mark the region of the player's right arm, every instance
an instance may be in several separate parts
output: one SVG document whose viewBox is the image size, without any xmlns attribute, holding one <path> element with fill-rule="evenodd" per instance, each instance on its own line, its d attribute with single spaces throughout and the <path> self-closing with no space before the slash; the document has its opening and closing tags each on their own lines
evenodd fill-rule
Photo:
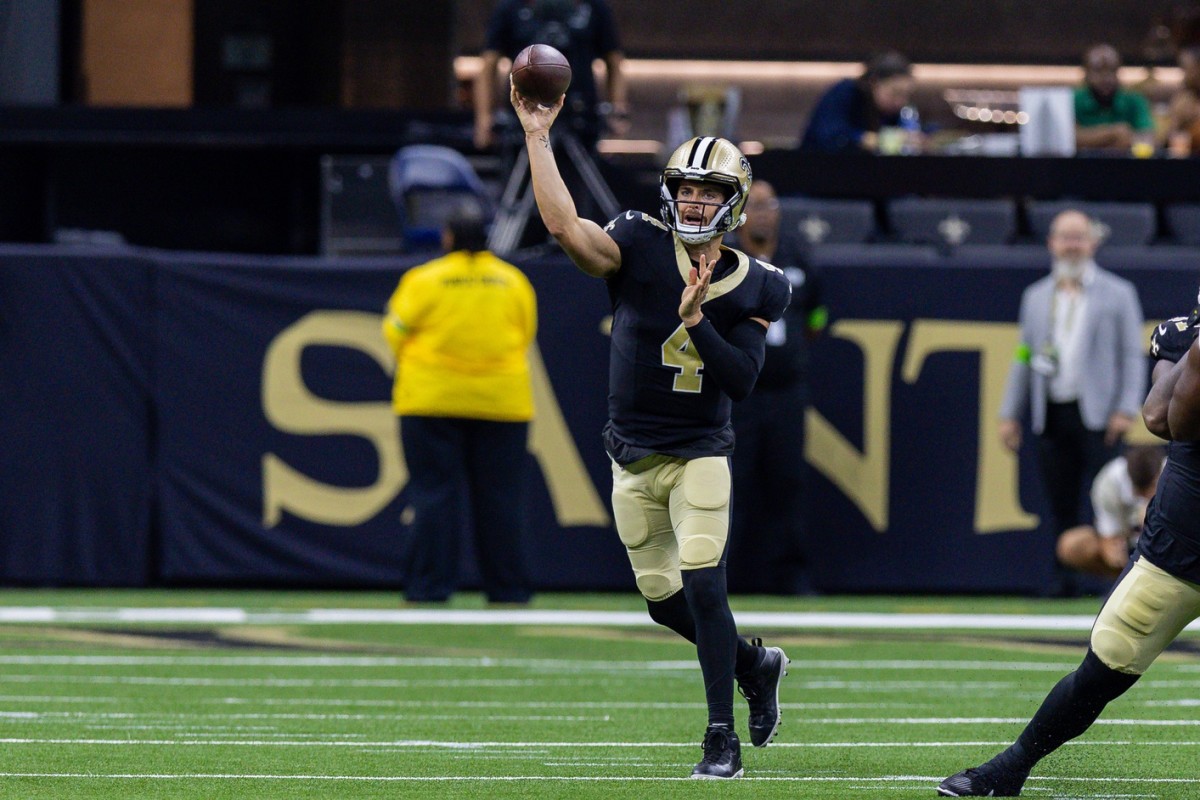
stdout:
<svg viewBox="0 0 1200 800">
<path fill-rule="evenodd" d="M 1167 412 L 1169 432 L 1173 441 L 1191 441 L 1200 440 L 1200 343 L 1193 343 L 1177 368 L 1178 376 L 1172 391 Z"/>
<path fill-rule="evenodd" d="M 1156 436 L 1168 441 L 1172 439 L 1168 416 L 1170 400 L 1179 377 L 1181 367 L 1179 363 L 1168 360 L 1155 361 L 1152 371 L 1151 388 L 1143 405 L 1142 412 L 1144 423 L 1149 431 Z"/>
<path fill-rule="evenodd" d="M 600 226 L 590 220 L 579 217 L 574 203 L 557 167 L 550 139 L 550 129 L 565 101 L 561 96 L 553 107 L 545 107 L 523 97 L 512 87 L 510 97 L 525 132 L 526 145 L 535 197 L 542 220 L 547 229 L 581 271 L 596 277 L 609 278 L 622 266 L 619 246 Z"/>
<path fill-rule="evenodd" d="M 1150 390 L 1142 406 L 1143 420 L 1148 430 L 1155 435 L 1168 441 L 1174 438 L 1169 415 L 1177 383 L 1181 377 L 1196 338 L 1197 328 L 1197 311 L 1190 316 L 1173 317 L 1158 325 L 1151 335 L 1149 355 L 1153 361 Z"/>
</svg>

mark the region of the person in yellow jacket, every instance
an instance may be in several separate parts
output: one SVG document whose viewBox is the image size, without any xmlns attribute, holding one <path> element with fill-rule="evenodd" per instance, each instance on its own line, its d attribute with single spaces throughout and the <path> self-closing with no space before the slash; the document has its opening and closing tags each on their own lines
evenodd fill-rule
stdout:
<svg viewBox="0 0 1200 800">
<path fill-rule="evenodd" d="M 406 271 L 389 301 L 382 331 L 397 357 L 392 407 L 400 419 L 401 440 L 409 474 L 408 499 L 414 515 L 406 597 L 411 602 L 442 602 L 457 589 L 460 532 L 464 510 L 470 514 L 483 589 L 491 603 L 526 603 L 533 591 L 524 558 L 522 497 L 528 471 L 528 427 L 534 413 L 528 351 L 535 338 L 537 319 L 535 291 L 523 272 L 487 251 L 485 219 L 471 208 L 452 213 L 442 233 L 443 256 Z"/>
</svg>

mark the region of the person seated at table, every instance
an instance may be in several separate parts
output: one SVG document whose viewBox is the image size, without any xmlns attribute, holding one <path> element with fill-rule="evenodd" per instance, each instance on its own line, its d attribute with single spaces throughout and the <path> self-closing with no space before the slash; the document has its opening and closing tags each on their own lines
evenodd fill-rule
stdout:
<svg viewBox="0 0 1200 800">
<path fill-rule="evenodd" d="M 1086 51 L 1083 58 L 1084 83 L 1075 89 L 1074 98 L 1077 149 L 1119 149 L 1128 151 L 1137 143 L 1153 148 L 1154 125 L 1148 100 L 1142 94 L 1122 89 L 1118 73 L 1122 60 L 1115 48 L 1107 44 L 1096 44 Z"/>
<path fill-rule="evenodd" d="M 857 78 L 845 78 L 832 85 L 818 101 L 811 114 L 800 144 L 801 151 L 838 152 L 864 150 L 877 153 L 879 147 L 879 131 L 885 127 L 900 127 L 901 110 L 909 105 L 915 86 L 910 61 L 903 55 L 894 51 L 886 51 L 875 56 L 865 63 L 863 73 Z"/>
<path fill-rule="evenodd" d="M 1168 135 L 1172 151 L 1177 150 L 1173 140 L 1181 139 L 1184 145 L 1176 154 L 1181 155 L 1200 153 L 1200 45 L 1191 45 L 1180 49 L 1177 58 L 1178 64 L 1182 71 L 1182 80 L 1179 88 L 1172 98 L 1169 109 Z"/>
</svg>

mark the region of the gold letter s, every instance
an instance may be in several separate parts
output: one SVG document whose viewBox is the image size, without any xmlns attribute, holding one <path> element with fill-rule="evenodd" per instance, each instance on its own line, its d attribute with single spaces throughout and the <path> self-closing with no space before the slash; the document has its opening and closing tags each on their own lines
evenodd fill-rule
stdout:
<svg viewBox="0 0 1200 800">
<path fill-rule="evenodd" d="M 407 471 L 402 460 L 395 418 L 388 403 L 336 402 L 323 399 L 308 391 L 301 372 L 301 356 L 308 345 L 343 346 L 360 350 L 372 356 L 389 375 L 394 370 L 393 356 L 380 332 L 381 317 L 377 314 L 347 311 L 315 311 L 305 316 L 274 338 L 265 355 L 262 382 L 262 403 L 265 416 L 274 427 L 285 432 L 310 435 L 353 434 L 372 442 L 379 456 L 380 468 L 378 481 L 366 488 L 342 488 L 320 483 L 296 471 L 271 452 L 263 455 L 263 523 L 268 528 L 278 524 L 285 510 L 313 522 L 347 526 L 360 524 L 379 513 L 396 495 L 407 480 Z"/>
</svg>

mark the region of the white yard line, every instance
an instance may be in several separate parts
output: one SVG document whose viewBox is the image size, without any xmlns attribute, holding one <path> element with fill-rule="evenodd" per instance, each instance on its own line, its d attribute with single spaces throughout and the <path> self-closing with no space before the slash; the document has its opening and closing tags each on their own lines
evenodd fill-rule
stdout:
<svg viewBox="0 0 1200 800">
<path fill-rule="evenodd" d="M 54 773 L 50 772 L 34 773 L 0 772 L 0 778 L 53 778 L 76 779 L 151 780 L 233 780 L 302 781 L 395 782 L 431 782 L 436 783 L 459 782 L 611 782 L 616 781 L 659 782 L 690 781 L 689 777 L 610 776 L 482 776 L 474 775 L 452 776 L 381 776 L 304 774 L 300 775 L 260 774 L 179 773 Z M 775 777 L 764 776 L 751 779 L 757 781 L 812 783 L 909 782 L 939 782 L 941 777 L 921 776 L 825 777 L 796 776 Z"/>
<path fill-rule="evenodd" d="M 611 672 L 626 671 L 639 672 L 692 671 L 698 668 L 696 660 L 629 661 L 471 657 L 447 658 L 386 656 L 300 656 L 107 655 L 3 654 L 0 658 L 0 665 L 37 666 L 186 666 L 207 667 L 390 668 L 530 669 L 545 673 Z M 794 674 L 822 670 L 899 670 L 942 670 L 957 673 L 967 671 L 1042 671 L 1059 672 L 1077 666 L 1078 660 L 1072 656 L 1068 661 L 1056 662 L 1028 661 L 880 660 L 792 660 L 789 669 Z"/>
<path fill-rule="evenodd" d="M 0 778 L 95 780 L 227 780 L 365 782 L 390 783 L 502 783 L 525 782 L 570 783 L 632 782 L 648 783 L 690 781 L 688 777 L 630 775 L 620 776 L 483 776 L 476 775 L 434 776 L 282 774 L 166 773 L 102 773 L 0 772 Z M 943 776 L 895 775 L 877 776 L 756 776 L 746 779 L 752 783 L 763 782 L 857 785 L 928 783 L 935 786 Z M 1198 778 L 1172 778 L 1120 777 L 1088 778 L 1052 776 L 1036 776 L 1029 779 L 1031 784 L 1050 782 L 1068 782 L 1080 784 L 1132 784 L 1136 786 L 1172 785 L 1194 785 L 1200 783 Z"/>
<path fill-rule="evenodd" d="M 690 750 L 696 747 L 696 742 L 455 742 L 412 741 L 378 742 L 353 740 L 348 733 L 345 739 L 321 741 L 223 739 L 219 740 L 179 739 L 138 740 L 125 738 L 121 739 L 12 738 L 0 739 L 0 743 L 20 745 L 61 745 L 78 744 L 121 747 L 144 746 L 240 746 L 325 747 L 358 748 L 385 752 L 410 750 L 458 752 L 471 759 L 488 752 L 502 753 L 505 760 L 539 758 L 547 751 L 585 750 L 594 756 L 596 748 L 645 749 L 665 748 Z M 1012 742 L 1007 740 L 979 740 L 914 742 L 909 740 L 893 741 L 772 742 L 771 747 L 777 749 L 924 749 L 1004 747 Z M 1200 740 L 1145 741 L 1140 739 L 1113 740 L 1087 739 L 1068 742 L 1063 746 L 1073 748 L 1119 747 L 1176 748 L 1200 748 Z"/>
<path fill-rule="evenodd" d="M 310 713 L 230 713 L 150 712 L 85 712 L 0 710 L 0 720 L 12 720 L 68 723 L 87 720 L 161 720 L 179 721 L 197 719 L 218 720 L 291 720 L 324 721 L 420 718 L 425 719 L 479 719 L 478 714 L 444 714 L 431 715 L 424 711 L 416 714 Z M 795 725 L 940 725 L 1023 724 L 1027 719 L 1015 717 L 857 717 L 813 718 L 792 716 L 788 720 Z M 1118 718 L 1097 720 L 1095 726 L 1156 727 L 1200 727 L 1200 719 L 1136 719 Z M 484 718 L 490 721 L 607 721 L 610 715 L 490 715 Z M 524 708 L 541 705 L 515 702 L 488 706 L 503 708 Z M 559 703 L 556 708 L 596 707 L 585 703 Z M 266 705 L 304 705 L 304 701 L 275 701 Z M 371 701 L 371 705 L 416 705 L 403 703 Z M 679 708 L 700 708 L 703 704 L 674 704 Z M 780 704 L 785 709 L 805 708 L 802 704 Z M 420 746 L 435 746 L 435 744 L 421 739 Z M 778 743 L 781 747 L 810 745 Z M 386 742 L 383 746 L 395 746 L 396 742 Z M 556 743 L 555 746 L 569 746 L 569 743 Z M 108 740 L 95 743 L 113 743 Z M 450 746 L 457 743 L 441 743 Z"/>
<path fill-rule="evenodd" d="M 235 677 L 219 679 L 158 676 L 84 675 L 1 675 L 0 683 L 35 684 L 69 683 L 74 684 L 183 687 L 360 688 L 380 688 L 389 689 L 441 687 L 541 687 L 563 683 L 564 679 L 297 679 Z M 938 681 L 901 681 L 891 680 L 868 681 L 806 680 L 790 679 L 786 685 L 791 690 L 845 690 L 866 691 L 933 690 L 943 695 L 948 688 L 960 692 L 988 692 L 1020 689 L 1026 684 L 1019 678 L 1003 681 L 975 681 L 950 678 Z M 204 703 L 316 704 L 326 701 L 319 698 L 272 700 L 256 697 L 205 698 Z M 86 695 L 67 700 L 64 696 L 0 695 L 0 702 L 19 702 L 39 700 L 46 702 L 93 702 Z M 1163 688 L 1200 688 L 1200 678 L 1186 681 L 1144 681 L 1139 685 Z M 629 702 L 629 708 L 673 708 L 706 707 L 702 704 L 645 703 Z M 442 700 L 374 700 L 391 705 L 446 705 Z M 817 704 L 788 704 L 784 707 L 850 707 L 843 703 Z M 574 687 L 592 682 L 582 676 L 565 681 Z M 95 702 L 122 702 L 128 698 L 97 696 Z M 621 707 L 621 701 L 594 703 L 595 707 Z M 454 701 L 483 707 L 490 701 Z M 1064 673 L 1070 670 L 1070 665 L 1059 665 L 1054 671 Z M 877 708 L 881 703 L 864 703 L 858 704 Z"/>
<path fill-rule="evenodd" d="M 13 745 L 80 745 L 118 747 L 208 747 L 241 746 L 299 748 L 345 748 L 452 751 L 499 750 L 539 750 L 611 748 L 615 749 L 696 748 L 697 742 L 565 741 L 528 741 L 524 742 L 428 740 L 390 740 L 370 741 L 337 739 L 159 738 L 155 739 L 119 738 L 1 737 L 0 744 Z M 776 742 L 770 746 L 777 749 L 848 748 L 1004 746 L 1011 741 L 867 742 Z M 1196 741 L 1182 742 L 1105 741 L 1075 740 L 1064 746 L 1086 747 L 1119 745 L 1123 746 L 1188 747 L 1198 746 Z M 1134 720 L 1101 721 L 1097 725 L 1154 726 L 1154 722 Z M 997 718 L 987 721 L 999 724 L 1023 724 L 1028 720 L 1016 718 Z M 827 720 L 820 724 L 840 724 L 844 720 Z M 891 721 L 880 718 L 871 722 L 887 723 Z M 954 724 L 954 720 L 945 720 L 942 724 Z"/>
<path fill-rule="evenodd" d="M 536 722 L 585 722 L 590 723 L 611 721 L 611 714 L 582 715 L 541 715 L 489 714 L 481 718 L 479 714 L 465 713 L 430 713 L 426 711 L 409 713 L 367 714 L 163 714 L 63 712 L 23 711 L 10 711 L 0 710 L 0 721 L 18 720 L 22 721 L 59 722 L 69 724 L 92 720 L 128 720 L 151 719 L 178 722 L 197 718 L 227 720 L 298 720 L 306 721 L 427 720 L 470 720 Z"/>
<path fill-rule="evenodd" d="M 94 608 L 39 606 L 0 606 L 0 623 L 152 624 L 297 625 L 364 624 L 403 625 L 530 625 L 648 627 L 656 625 L 645 612 L 518 609 L 490 610 L 414 609 L 315 609 L 296 611 L 271 611 L 226 607 L 202 608 Z M 740 612 L 735 615 L 740 626 L 781 629 L 940 629 L 1043 631 L 1090 631 L 1094 615 L 977 614 L 842 612 Z M 1200 621 L 1189 626 L 1189 630 L 1200 630 Z"/>
<path fill-rule="evenodd" d="M 564 702 L 483 702 L 372 700 L 365 701 L 337 700 L 326 703 L 316 703 L 306 700 L 274 698 L 222 698 L 202 701 L 207 704 L 283 706 L 337 705 L 342 706 L 357 705 L 409 709 L 429 708 L 450 709 L 576 709 L 608 711 L 638 709 L 698 710 L 707 708 L 706 703 L 643 703 L 615 701 L 611 703 Z M 393 712 L 383 713 L 248 712 L 236 713 L 208 712 L 143 712 L 29 711 L 0 710 L 0 718 L 60 717 L 65 718 L 193 719 L 197 718 L 239 720 L 268 719 L 329 720 L 346 719 L 395 719 L 410 716 Z M 926 705 L 921 703 L 780 703 L 780 707 L 787 710 L 813 710 L 911 708 Z M 6 698 L 2 702 L 23 703 L 67 702 L 82 703 L 91 702 L 91 698 L 42 697 Z M 595 719 L 600 717 L 571 716 L 566 719 Z M 428 712 L 423 711 L 413 717 L 428 718 Z M 479 714 L 461 716 L 479 720 Z M 530 716 L 529 719 L 559 718 Z M 487 715 L 484 719 L 494 719 L 498 717 Z"/>
</svg>

